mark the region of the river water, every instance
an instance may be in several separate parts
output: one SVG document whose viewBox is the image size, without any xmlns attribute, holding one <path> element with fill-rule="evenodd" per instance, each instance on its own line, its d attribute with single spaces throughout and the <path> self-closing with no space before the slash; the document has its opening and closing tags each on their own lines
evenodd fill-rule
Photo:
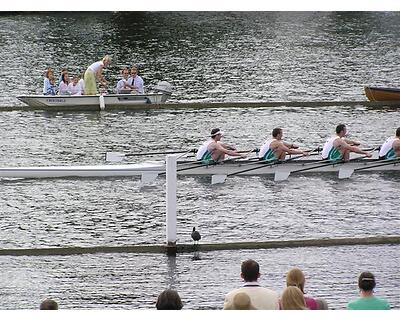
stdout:
<svg viewBox="0 0 400 320">
<path fill-rule="evenodd" d="M 49 66 L 59 70 L 66 65 L 72 74 L 84 70 L 87 65 L 108 52 L 115 60 L 105 74 L 109 80 L 116 81 L 120 67 L 137 63 L 148 88 L 162 80 L 170 81 L 176 87 L 171 101 L 270 101 L 363 100 L 363 84 L 395 86 L 398 81 L 397 63 L 400 13 L 302 13 L 280 12 L 240 13 L 144 12 L 140 13 L 102 13 L 6 14 L 0 15 L 0 92 L 2 106 L 21 105 L 15 98 L 20 93 L 40 93 L 43 70 Z M 369 270 L 376 274 L 378 284 L 376 294 L 388 299 L 392 307 L 400 308 L 399 245 L 230 251 L 201 253 L 199 261 L 190 254 L 179 254 L 176 258 L 150 254 L 105 254 L 59 257 L 0 257 L 2 271 L 0 309 L 36 308 L 42 298 L 51 296 L 58 300 L 61 308 L 153 308 L 158 292 L 170 287 L 178 289 L 187 309 L 217 309 L 222 307 L 224 294 L 239 285 L 240 262 L 251 257 L 260 262 L 262 274 L 261 283 L 280 292 L 284 286 L 284 275 L 291 267 L 298 266 L 304 270 L 307 278 L 306 288 L 309 295 L 325 298 L 332 309 L 343 309 L 348 301 L 357 296 L 356 278 L 359 272 Z M 224 109 L 91 112 L 0 112 L 0 166 L 90 164 L 103 163 L 105 151 L 140 151 L 195 148 L 206 138 L 211 128 L 220 126 L 226 133 L 224 140 L 245 149 L 259 146 L 275 126 L 283 127 L 286 140 L 308 148 L 320 147 L 339 122 L 346 123 L 351 137 L 361 140 L 364 147 L 377 146 L 399 126 L 398 109 L 372 109 L 360 106 L 351 108 L 338 105 L 324 108 Z M 183 177 L 178 182 L 178 243 L 191 243 L 190 234 L 193 225 L 201 231 L 203 243 L 246 241 L 398 235 L 399 226 L 398 201 L 399 174 L 354 174 L 351 179 L 343 181 L 332 175 L 293 175 L 285 182 L 275 183 L 268 177 L 232 177 L 223 185 L 211 186 L 209 178 Z M 115 178 L 111 179 L 25 179 L 0 181 L 0 248 L 36 248 L 54 246 L 78 246 L 159 244 L 165 241 L 165 179 L 161 178 L 140 192 L 137 178 Z M 137 157 L 126 162 L 146 161 L 149 157 Z"/>
</svg>

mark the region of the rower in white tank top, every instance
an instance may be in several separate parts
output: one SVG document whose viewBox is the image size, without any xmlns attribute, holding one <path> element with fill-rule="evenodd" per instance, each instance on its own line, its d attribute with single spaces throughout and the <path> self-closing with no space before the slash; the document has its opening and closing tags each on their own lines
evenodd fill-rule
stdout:
<svg viewBox="0 0 400 320">
<path fill-rule="evenodd" d="M 277 160 L 275 156 L 274 152 L 275 151 L 270 148 L 271 143 L 277 140 L 278 139 L 269 139 L 271 140 L 266 140 L 264 144 L 260 147 L 259 155 L 259 159 L 262 159 L 268 161 Z"/>
<path fill-rule="evenodd" d="M 400 139 L 396 137 L 391 137 L 387 139 L 382 145 L 379 152 L 379 158 L 382 159 L 393 159 L 397 158 L 396 153 L 393 147 L 394 142 L 399 141 Z"/>
<path fill-rule="evenodd" d="M 340 139 L 340 137 L 336 136 L 332 136 L 334 137 L 329 138 L 324 145 L 321 155 L 323 159 L 328 159 L 334 161 L 341 159 L 342 159 L 342 155 L 340 151 L 336 148 L 334 146 L 334 142 L 336 139 Z"/>
<path fill-rule="evenodd" d="M 211 154 L 208 150 L 208 147 L 214 140 L 210 138 L 210 139 L 203 143 L 199 148 L 196 154 L 196 160 L 210 160 L 211 158 Z"/>
</svg>

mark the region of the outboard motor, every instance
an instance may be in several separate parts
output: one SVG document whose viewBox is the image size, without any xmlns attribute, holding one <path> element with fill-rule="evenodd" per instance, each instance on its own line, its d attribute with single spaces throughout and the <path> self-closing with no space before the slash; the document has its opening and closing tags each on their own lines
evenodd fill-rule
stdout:
<svg viewBox="0 0 400 320">
<path fill-rule="evenodd" d="M 154 90 L 170 95 L 172 94 L 173 87 L 172 86 L 169 82 L 165 81 L 160 81 L 154 88 Z"/>
</svg>

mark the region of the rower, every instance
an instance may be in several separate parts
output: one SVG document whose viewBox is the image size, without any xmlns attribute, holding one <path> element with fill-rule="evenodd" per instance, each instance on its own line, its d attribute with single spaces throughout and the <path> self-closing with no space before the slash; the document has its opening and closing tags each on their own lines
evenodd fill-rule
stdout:
<svg viewBox="0 0 400 320">
<path fill-rule="evenodd" d="M 397 158 L 400 158 L 400 127 L 397 129 L 394 137 L 390 137 L 384 142 L 380 148 L 379 157 L 379 159 L 382 159 L 393 160 Z"/>
<path fill-rule="evenodd" d="M 210 138 L 200 146 L 196 155 L 196 160 L 202 161 L 206 163 L 212 161 L 216 162 L 220 162 L 225 159 L 225 155 L 238 156 L 243 157 L 241 158 L 246 158 L 246 155 L 242 155 L 241 153 L 237 152 L 235 148 L 231 146 L 224 144 L 220 141 L 222 137 L 223 133 L 221 132 L 219 128 L 214 128 L 211 132 Z"/>
<path fill-rule="evenodd" d="M 372 157 L 372 154 L 357 147 L 361 143 L 345 138 L 347 131 L 345 124 L 339 124 L 336 128 L 336 135 L 328 139 L 325 144 L 322 151 L 322 157 L 324 160 L 337 161 L 349 161 L 350 151 L 358 154 L 363 154 L 367 157 Z"/>
<path fill-rule="evenodd" d="M 309 155 L 309 152 L 304 151 L 300 150 L 298 146 L 292 143 L 287 143 L 282 140 L 283 136 L 283 130 L 280 128 L 274 128 L 272 132 L 272 139 L 266 140 L 264 144 L 260 147 L 259 156 L 259 160 L 271 161 L 284 160 L 287 154 L 301 154 L 305 156 Z"/>
</svg>

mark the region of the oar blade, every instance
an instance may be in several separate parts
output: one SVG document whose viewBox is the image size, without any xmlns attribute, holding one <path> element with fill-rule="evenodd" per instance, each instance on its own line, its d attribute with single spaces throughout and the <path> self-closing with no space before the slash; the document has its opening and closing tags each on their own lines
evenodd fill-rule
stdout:
<svg viewBox="0 0 400 320">
<path fill-rule="evenodd" d="M 282 181 L 287 180 L 291 172 L 290 171 L 278 170 L 276 172 L 275 170 L 274 181 Z"/>
<path fill-rule="evenodd" d="M 121 161 L 124 159 L 125 155 L 124 153 L 114 152 L 107 152 L 106 155 L 106 161 L 112 162 L 116 162 Z"/>
<path fill-rule="evenodd" d="M 354 169 L 348 168 L 343 168 L 343 167 L 339 169 L 339 173 L 338 177 L 339 179 L 343 179 L 350 178 L 354 171 Z"/>
<path fill-rule="evenodd" d="M 212 175 L 211 179 L 211 183 L 212 185 L 216 184 L 220 184 L 224 183 L 227 177 L 227 175 Z"/>
<path fill-rule="evenodd" d="M 141 174 L 141 178 L 140 185 L 139 183 L 140 188 L 151 183 L 155 181 L 158 176 L 158 173 L 148 172 L 144 172 Z"/>
</svg>

